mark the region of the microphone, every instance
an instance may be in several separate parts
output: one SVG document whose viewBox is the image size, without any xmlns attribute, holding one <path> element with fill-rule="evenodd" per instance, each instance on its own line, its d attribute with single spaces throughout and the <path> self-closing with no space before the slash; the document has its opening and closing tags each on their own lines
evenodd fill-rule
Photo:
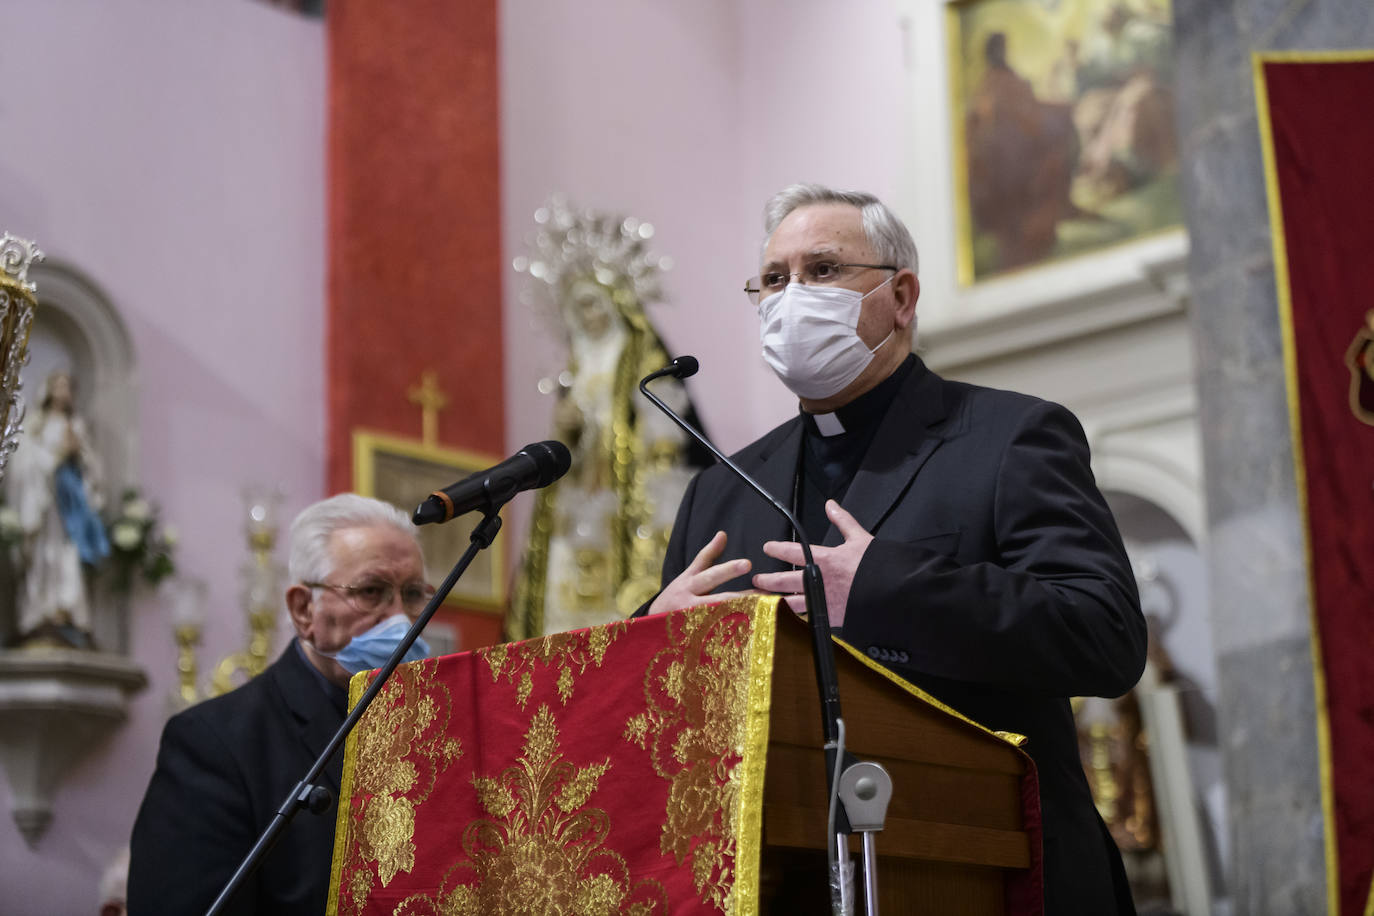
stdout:
<svg viewBox="0 0 1374 916">
<path fill-rule="evenodd" d="M 520 491 L 546 487 L 563 476 L 571 466 L 571 454 L 565 445 L 555 440 L 547 440 L 528 445 L 513 456 L 490 468 L 476 473 L 430 495 L 415 510 L 411 521 L 417 525 L 446 522 L 457 516 L 479 509 L 489 511 L 502 505 Z"/>
<path fill-rule="evenodd" d="M 685 379 L 697 373 L 700 364 L 694 356 L 683 355 L 673 360 L 669 365 L 646 376 L 639 383 L 640 391 L 657 407 L 788 521 L 802 549 L 805 561 L 803 572 L 804 595 L 812 637 L 818 689 L 820 696 L 823 733 L 828 744 L 838 739 L 840 712 L 839 693 L 824 588 L 819 566 L 815 563 L 810 542 L 797 518 L 787 507 L 716 447 L 708 439 L 647 388 L 649 381 L 668 376 Z"/>
<path fill-rule="evenodd" d="M 699 362 L 694 356 L 685 355 L 676 358 L 667 366 L 650 374 L 641 380 L 640 387 L 644 394 L 652 400 L 656 400 L 644 387 L 649 382 L 659 378 L 669 376 L 682 380 L 695 375 L 699 370 Z M 694 437 L 711 451 L 720 457 L 711 444 L 698 434 Z M 684 423 L 669 410 L 668 414 L 681 425 Z M 691 434 L 692 430 L 686 430 Z"/>
</svg>

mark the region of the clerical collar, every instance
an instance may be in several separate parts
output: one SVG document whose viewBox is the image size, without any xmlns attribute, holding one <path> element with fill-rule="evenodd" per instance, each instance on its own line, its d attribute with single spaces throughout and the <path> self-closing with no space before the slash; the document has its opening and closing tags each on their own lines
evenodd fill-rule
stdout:
<svg viewBox="0 0 1374 916">
<path fill-rule="evenodd" d="M 846 404 L 829 413 L 812 414 L 802 410 L 803 421 L 809 433 L 827 438 L 874 426 L 879 422 L 904 382 L 916 365 L 916 357 L 912 353 L 889 376 L 873 388 Z"/>
</svg>

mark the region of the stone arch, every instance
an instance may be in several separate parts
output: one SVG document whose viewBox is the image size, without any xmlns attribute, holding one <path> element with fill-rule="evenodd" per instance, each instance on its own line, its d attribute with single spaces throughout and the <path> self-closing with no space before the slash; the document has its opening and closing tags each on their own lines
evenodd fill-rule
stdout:
<svg viewBox="0 0 1374 916">
<path fill-rule="evenodd" d="M 132 340 L 115 304 L 100 286 L 74 264 L 51 258 L 31 266 L 27 275 L 35 286 L 38 303 L 30 332 L 30 362 L 20 373 L 27 416 L 35 414 L 48 376 L 54 370 L 68 370 L 74 378 L 77 410 L 86 420 L 95 449 L 102 461 L 105 499 L 118 499 L 124 488 L 137 482 L 138 459 L 137 364 Z M 125 654 L 129 646 L 127 607 L 99 589 L 92 592 L 92 634 L 99 648 Z M 13 594 L 14 570 L 4 570 L 4 593 Z M 2 622 L 6 641 L 13 636 L 14 620 L 8 613 Z"/>
<path fill-rule="evenodd" d="M 1206 530 L 1204 495 L 1196 475 L 1184 462 L 1143 450 L 1124 448 L 1124 443 L 1108 441 L 1095 444 L 1093 466 L 1101 490 L 1124 493 L 1153 504 L 1175 521 L 1199 548 L 1205 542 Z"/>
<path fill-rule="evenodd" d="M 71 368 L 78 380 L 77 402 L 88 418 L 112 487 L 129 485 L 137 480 L 137 406 L 136 357 L 129 331 L 110 297 L 77 266 L 51 258 L 30 267 L 29 276 L 36 286 L 38 301 L 31 337 L 37 345 L 46 339 L 62 345 L 71 356 Z M 35 403 L 43 384 L 41 356 L 35 351 L 23 376 L 27 403 Z"/>
</svg>

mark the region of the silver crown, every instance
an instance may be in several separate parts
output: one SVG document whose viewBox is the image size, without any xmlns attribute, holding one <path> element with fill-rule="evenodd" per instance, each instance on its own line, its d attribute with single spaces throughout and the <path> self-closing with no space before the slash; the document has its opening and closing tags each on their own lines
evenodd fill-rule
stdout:
<svg viewBox="0 0 1374 916">
<path fill-rule="evenodd" d="M 672 259 L 652 253 L 648 244 L 655 234 L 652 224 L 634 217 L 572 207 L 563 195 L 555 194 L 533 214 L 538 228 L 529 242 L 531 254 L 516 257 L 513 262 L 514 269 L 542 282 L 544 304 L 556 310 L 574 282 L 589 279 L 606 288 L 625 307 L 627 298 L 638 309 L 663 297 L 660 281 L 661 272 L 672 268 Z"/>
</svg>

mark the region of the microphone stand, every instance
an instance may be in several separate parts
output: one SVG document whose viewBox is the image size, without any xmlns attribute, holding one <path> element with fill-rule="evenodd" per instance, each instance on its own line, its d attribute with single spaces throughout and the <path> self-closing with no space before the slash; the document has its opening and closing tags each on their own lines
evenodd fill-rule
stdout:
<svg viewBox="0 0 1374 916">
<path fill-rule="evenodd" d="M 845 752 L 843 744 L 843 724 L 828 611 L 821 571 L 815 562 L 810 542 L 794 513 L 646 387 L 649 382 L 666 375 L 683 379 L 696 373 L 699 365 L 694 357 L 680 357 L 665 368 L 649 374 L 639 382 L 639 389 L 653 404 L 743 481 L 789 522 L 803 551 L 803 590 L 812 640 L 813 658 L 819 695 L 827 775 L 826 795 L 829 801 L 828 853 L 833 904 L 839 912 L 850 913 L 853 903 L 847 835 L 852 832 L 843 808 L 839 805 L 841 764 L 846 768 L 857 761 Z M 870 914 L 876 915 L 876 878 L 870 875 L 873 895 L 867 901 Z"/>
<path fill-rule="evenodd" d="M 207 912 L 205 916 L 218 916 L 245 881 L 258 867 L 298 811 L 305 806 L 318 815 L 329 807 L 330 790 L 314 783 L 377 695 L 478 552 L 490 546 L 501 527 L 500 510 L 513 493 L 502 499 L 492 501 L 484 510 L 484 516 L 472 532 L 470 545 L 432 597 L 422 613 L 411 626 L 402 640 L 311 767 L 282 803 L 269 824 Z"/>
</svg>

